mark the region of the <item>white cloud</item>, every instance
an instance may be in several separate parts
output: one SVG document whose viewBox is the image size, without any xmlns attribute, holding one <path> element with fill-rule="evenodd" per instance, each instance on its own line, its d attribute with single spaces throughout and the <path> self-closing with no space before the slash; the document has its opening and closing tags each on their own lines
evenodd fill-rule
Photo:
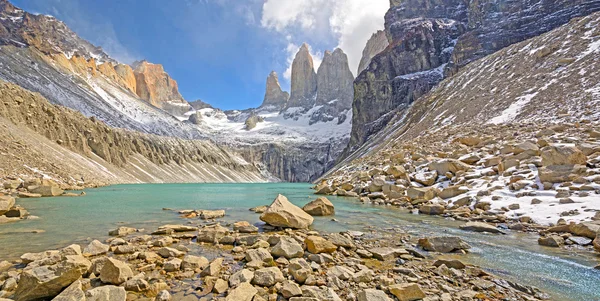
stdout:
<svg viewBox="0 0 600 301">
<path fill-rule="evenodd" d="M 261 25 L 266 28 L 274 30 L 282 34 L 288 41 L 287 53 L 288 57 L 288 70 L 291 66 L 290 55 L 290 48 L 297 48 L 296 44 L 304 42 L 294 40 L 302 37 L 309 36 L 322 44 L 336 43 L 348 56 L 350 68 L 355 74 L 361 58 L 363 49 L 370 36 L 378 30 L 383 29 L 384 16 L 389 7 L 389 0 L 265 0 L 262 13 Z M 315 54 L 322 53 L 325 49 L 314 49 Z"/>
</svg>

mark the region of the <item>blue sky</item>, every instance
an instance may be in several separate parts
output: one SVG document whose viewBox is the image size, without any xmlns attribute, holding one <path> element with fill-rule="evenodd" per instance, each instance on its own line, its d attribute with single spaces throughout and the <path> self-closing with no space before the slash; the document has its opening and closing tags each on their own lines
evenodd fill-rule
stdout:
<svg viewBox="0 0 600 301">
<path fill-rule="evenodd" d="M 96 45 L 102 46 L 108 54 L 122 62 L 127 63 L 142 59 L 163 65 L 168 73 L 178 82 L 180 91 L 186 100 L 201 99 L 223 109 L 240 109 L 259 106 L 263 100 L 266 78 L 271 70 L 277 71 L 284 90 L 290 90 L 289 67 L 294 54 L 303 42 L 309 43 L 317 66 L 324 51 L 340 47 L 349 55 L 351 71 L 355 72 L 362 49 L 371 33 L 383 28 L 383 17 L 389 5 L 388 0 L 175 0 L 171 1 L 151 0 L 106 0 L 102 1 L 82 0 L 12 0 L 15 5 L 31 12 L 52 15 L 63 21 L 79 35 Z"/>
</svg>

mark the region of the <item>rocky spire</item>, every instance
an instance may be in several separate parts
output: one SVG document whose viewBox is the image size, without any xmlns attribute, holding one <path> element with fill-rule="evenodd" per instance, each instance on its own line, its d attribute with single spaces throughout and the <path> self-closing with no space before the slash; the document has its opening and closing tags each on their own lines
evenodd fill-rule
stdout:
<svg viewBox="0 0 600 301">
<path fill-rule="evenodd" d="M 383 51 L 389 44 L 389 42 L 385 33 L 383 30 L 379 30 L 371 36 L 366 45 L 362 53 L 362 57 L 358 69 L 357 76 L 364 70 L 367 68 L 373 57 Z"/>
<path fill-rule="evenodd" d="M 348 59 L 346 55 L 341 49 L 337 48 L 333 53 L 326 51 L 322 62 L 318 69 L 317 76 L 317 96 L 316 105 L 330 105 L 334 106 L 340 110 L 348 109 L 352 107 L 353 93 L 353 84 L 354 78 L 348 66 Z"/>
<path fill-rule="evenodd" d="M 292 64 L 291 85 L 291 95 L 287 107 L 302 107 L 307 109 L 312 107 L 314 105 L 317 87 L 317 77 L 314 68 L 313 60 L 306 43 L 304 43 L 299 50 L 294 59 Z"/>
<path fill-rule="evenodd" d="M 265 95 L 262 103 L 260 107 L 266 107 L 271 106 L 277 109 L 281 109 L 285 107 L 289 98 L 289 93 L 282 90 L 279 83 L 277 73 L 274 71 L 272 71 L 267 78 Z"/>
</svg>

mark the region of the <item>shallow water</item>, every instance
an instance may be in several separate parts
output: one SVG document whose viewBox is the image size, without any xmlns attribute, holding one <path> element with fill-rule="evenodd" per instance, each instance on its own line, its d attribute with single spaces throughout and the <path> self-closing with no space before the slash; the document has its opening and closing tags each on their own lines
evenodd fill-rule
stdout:
<svg viewBox="0 0 600 301">
<path fill-rule="evenodd" d="M 185 223 L 189 221 L 179 218 L 177 212 L 161 210 L 166 207 L 176 210 L 189 209 L 225 209 L 227 214 L 223 221 L 229 222 L 244 220 L 254 223 L 259 222 L 259 215 L 249 211 L 248 208 L 268 204 L 280 193 L 284 194 L 294 203 L 300 206 L 315 198 L 309 184 L 277 184 L 156 184 L 120 185 L 86 190 L 86 197 L 62 197 L 35 199 L 19 199 L 18 203 L 40 218 L 0 226 L 0 259 L 13 259 L 26 252 L 37 252 L 53 248 L 60 248 L 74 242 L 85 243 L 91 238 L 106 239 L 108 231 L 121 225 L 143 228 L 151 231 L 160 225 L 170 223 Z M 471 255 L 460 255 L 461 260 L 478 265 L 495 274 L 522 284 L 537 286 L 557 300 L 600 300 L 600 271 L 592 269 L 598 259 L 590 254 L 542 247 L 537 244 L 537 236 L 512 233 L 507 235 L 493 235 L 465 232 L 457 229 L 459 222 L 433 217 L 411 214 L 396 208 L 364 205 L 351 198 L 329 197 L 336 207 L 335 222 L 329 217 L 317 217 L 313 226 L 317 230 L 331 232 L 350 230 L 364 230 L 374 226 L 381 229 L 399 228 L 416 236 L 453 235 L 462 237 L 473 247 Z M 38 229 L 46 232 L 35 234 L 29 232 Z"/>
</svg>

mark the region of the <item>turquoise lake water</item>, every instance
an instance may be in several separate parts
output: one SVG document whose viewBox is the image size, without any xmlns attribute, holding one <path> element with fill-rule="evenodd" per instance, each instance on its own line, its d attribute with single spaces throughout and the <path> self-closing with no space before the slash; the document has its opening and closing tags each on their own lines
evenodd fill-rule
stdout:
<svg viewBox="0 0 600 301">
<path fill-rule="evenodd" d="M 18 203 L 40 218 L 0 226 L 0 259 L 14 259 L 26 252 L 34 252 L 63 247 L 73 242 L 83 244 L 93 239 L 106 239 L 108 231 L 122 225 L 145 229 L 149 232 L 164 224 L 188 222 L 173 211 L 161 210 L 168 207 L 174 210 L 193 209 L 225 209 L 227 214 L 223 222 L 246 220 L 252 223 L 260 223 L 259 216 L 247 209 L 260 205 L 269 205 L 279 192 L 300 207 L 316 197 L 308 184 L 271 183 L 267 184 L 155 184 L 119 185 L 86 190 L 87 195 L 83 197 L 61 197 L 34 199 L 18 199 Z M 478 265 L 495 274 L 522 284 L 533 285 L 548 293 L 556 300 L 600 300 L 600 271 L 592 268 L 599 260 L 593 254 L 542 247 L 537 244 L 537 236 L 514 233 L 502 236 L 465 232 L 458 229 L 459 222 L 433 217 L 411 214 L 397 208 L 365 205 L 352 198 L 330 197 L 336 208 L 335 222 L 331 217 L 316 217 L 312 228 L 320 231 L 335 232 L 350 230 L 365 231 L 373 227 L 384 231 L 391 228 L 399 228 L 415 236 L 450 235 L 460 236 L 473 247 L 471 254 L 459 256 L 461 260 Z M 43 230 L 46 232 L 34 234 L 31 230 Z"/>
</svg>

